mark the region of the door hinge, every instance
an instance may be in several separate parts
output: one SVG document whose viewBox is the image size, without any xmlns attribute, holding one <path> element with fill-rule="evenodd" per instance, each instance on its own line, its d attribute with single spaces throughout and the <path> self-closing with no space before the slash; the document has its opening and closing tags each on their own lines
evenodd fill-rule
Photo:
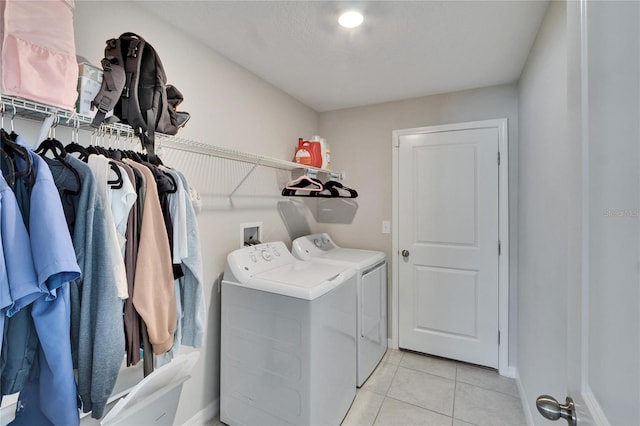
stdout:
<svg viewBox="0 0 640 426">
<path fill-rule="evenodd" d="M 501 334 L 499 330 L 498 332 L 498 345 L 500 345 L 501 341 Z"/>
<path fill-rule="evenodd" d="M 501 163 L 501 155 L 499 151 L 498 151 L 497 155 L 497 159 L 498 167 Z"/>
<path fill-rule="evenodd" d="M 499 239 L 498 244 L 498 254 L 500 257 L 501 253 L 501 242 Z"/>
</svg>

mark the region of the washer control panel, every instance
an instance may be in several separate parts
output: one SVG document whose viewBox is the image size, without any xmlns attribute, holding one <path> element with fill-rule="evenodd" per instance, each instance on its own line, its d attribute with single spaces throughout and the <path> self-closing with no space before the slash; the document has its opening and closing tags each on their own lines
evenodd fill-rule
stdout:
<svg viewBox="0 0 640 426">
<path fill-rule="evenodd" d="M 293 250 L 297 257 L 304 260 L 309 260 L 312 258 L 320 256 L 332 250 L 339 248 L 332 240 L 330 236 L 326 233 L 319 233 L 310 235 L 296 239 L 293 243 Z"/>
<path fill-rule="evenodd" d="M 284 243 L 280 242 L 264 243 L 242 248 L 234 251 L 228 255 L 227 261 L 228 267 L 239 282 L 244 282 L 254 275 L 296 261 L 287 248 Z"/>
</svg>

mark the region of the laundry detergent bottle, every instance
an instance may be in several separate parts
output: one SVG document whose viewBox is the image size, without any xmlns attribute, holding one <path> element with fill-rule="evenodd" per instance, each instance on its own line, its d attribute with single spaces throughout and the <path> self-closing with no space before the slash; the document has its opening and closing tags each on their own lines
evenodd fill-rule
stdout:
<svg viewBox="0 0 640 426">
<path fill-rule="evenodd" d="M 304 140 L 300 137 L 298 141 L 298 146 L 295 152 L 294 158 L 294 162 L 304 165 L 318 168 L 322 167 L 322 158 L 321 147 L 320 142 L 310 141 Z"/>
<path fill-rule="evenodd" d="M 316 135 L 311 137 L 310 141 L 320 143 L 320 154 L 322 158 L 321 164 L 320 168 L 326 169 L 328 168 L 327 149 L 326 139 Z"/>
</svg>

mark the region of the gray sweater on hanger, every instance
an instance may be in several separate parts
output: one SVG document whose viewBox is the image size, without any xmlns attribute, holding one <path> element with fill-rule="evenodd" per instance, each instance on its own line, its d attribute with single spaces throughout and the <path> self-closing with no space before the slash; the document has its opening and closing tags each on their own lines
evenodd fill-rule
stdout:
<svg viewBox="0 0 640 426">
<path fill-rule="evenodd" d="M 57 160 L 46 159 L 60 193 L 67 220 L 75 218 L 72 228 L 72 238 L 77 260 L 83 276 L 70 284 L 71 306 L 71 337 L 74 368 L 78 369 L 78 393 L 81 399 L 83 412 L 92 411 L 92 418 L 102 418 L 108 398 L 113 391 L 123 358 L 125 341 L 122 315 L 123 301 L 118 297 L 113 275 L 113 260 L 104 254 L 111 252 L 105 246 L 118 243 L 111 240 L 103 204 L 97 192 L 96 182 L 90 169 L 86 164 L 68 154 L 65 159 L 78 172 L 81 182 L 79 195 L 70 195 L 63 190 L 77 191 L 78 185 L 75 175 Z"/>
</svg>

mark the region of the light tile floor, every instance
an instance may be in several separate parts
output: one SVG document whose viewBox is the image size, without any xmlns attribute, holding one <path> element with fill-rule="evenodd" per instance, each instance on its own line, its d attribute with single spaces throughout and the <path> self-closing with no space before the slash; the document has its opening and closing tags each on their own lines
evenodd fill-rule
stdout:
<svg viewBox="0 0 640 426">
<path fill-rule="evenodd" d="M 441 425 L 458 426 L 475 425 L 479 426 L 518 425 L 526 424 L 515 380 L 503 377 L 492 370 L 443 359 L 390 349 L 385 355 L 381 363 L 357 393 L 354 401 L 343 423 L 344 426 L 383 425 Z"/>
<path fill-rule="evenodd" d="M 526 424 L 515 380 L 503 377 L 492 370 L 444 359 L 389 349 L 380 364 L 361 388 L 357 390 L 356 397 L 342 424 L 344 426 L 406 426 L 410 425 L 485 426 L 513 426 Z M 217 418 L 210 421 L 206 426 L 217 426 L 222 424 Z"/>
</svg>

